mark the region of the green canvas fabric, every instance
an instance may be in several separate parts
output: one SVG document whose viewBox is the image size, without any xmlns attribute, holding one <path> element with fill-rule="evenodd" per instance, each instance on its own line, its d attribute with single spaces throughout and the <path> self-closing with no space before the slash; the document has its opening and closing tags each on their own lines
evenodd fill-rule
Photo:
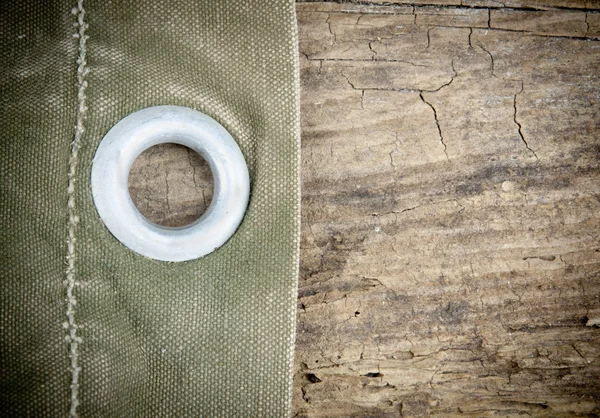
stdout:
<svg viewBox="0 0 600 418">
<path fill-rule="evenodd" d="M 0 172 L 2 188 L 0 222 L 1 249 L 0 314 L 1 337 L 0 368 L 0 410 L 2 416 L 137 416 L 284 417 L 290 411 L 299 246 L 299 128 L 297 38 L 293 1 L 185 0 L 82 1 L 42 1 L 3 2 L 0 10 L 1 58 Z M 237 141 L 245 157 L 251 177 L 251 196 L 246 216 L 236 233 L 224 246 L 202 259 L 178 263 L 159 262 L 136 254 L 117 241 L 103 225 L 92 202 L 90 176 L 95 149 L 110 128 L 128 114 L 153 105 L 183 105 L 208 114 L 224 126 Z M 77 21 L 84 21 L 84 42 L 73 34 L 82 33 Z"/>
</svg>

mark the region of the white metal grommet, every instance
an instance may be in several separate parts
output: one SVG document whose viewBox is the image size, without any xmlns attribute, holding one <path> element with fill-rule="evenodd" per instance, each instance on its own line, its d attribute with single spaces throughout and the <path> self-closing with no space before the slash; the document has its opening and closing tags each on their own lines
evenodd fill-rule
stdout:
<svg viewBox="0 0 600 418">
<path fill-rule="evenodd" d="M 243 218 L 248 204 L 250 188 L 249 173 L 243 156 L 236 142 L 220 124 L 205 114 L 185 107 L 173 106 L 157 106 L 144 109 L 131 114 L 120 121 L 108 132 L 99 145 L 93 163 L 91 179 L 93 199 L 101 219 L 112 234 L 128 248 L 147 257 L 165 261 L 183 261 L 198 258 L 210 253 L 222 245 L 233 235 Z M 128 190 L 128 175 L 133 162 L 146 149 L 161 143 L 174 143 L 184 145 L 197 152 L 207 161 L 214 177 L 214 197 L 208 209 L 198 220 L 187 226 L 176 228 L 163 227 L 147 220 L 135 207 Z"/>
</svg>

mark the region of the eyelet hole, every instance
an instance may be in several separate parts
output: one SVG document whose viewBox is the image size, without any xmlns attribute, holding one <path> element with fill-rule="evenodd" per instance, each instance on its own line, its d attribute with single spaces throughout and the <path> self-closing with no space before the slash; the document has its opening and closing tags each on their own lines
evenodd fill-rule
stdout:
<svg viewBox="0 0 600 418">
<path fill-rule="evenodd" d="M 170 143 L 165 143 L 151 147 L 138 156 L 131 167 L 128 178 L 128 190 L 134 204 L 141 214 L 153 223 L 167 227 L 179 227 L 188 225 L 200 218 L 210 205 L 214 191 L 214 181 L 212 173 L 208 164 L 201 155 L 186 146 Z"/>
</svg>

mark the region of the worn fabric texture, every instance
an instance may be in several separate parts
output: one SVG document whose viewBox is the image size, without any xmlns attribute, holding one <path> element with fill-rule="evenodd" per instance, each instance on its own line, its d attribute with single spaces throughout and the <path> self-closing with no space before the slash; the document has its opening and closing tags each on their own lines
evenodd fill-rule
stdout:
<svg viewBox="0 0 600 418">
<path fill-rule="evenodd" d="M 290 407 L 299 241 L 299 126 L 296 22 L 293 1 L 196 0 L 72 1 L 4 1 L 0 7 L 1 61 L 0 171 L 1 175 L 1 302 L 0 407 L 2 416 L 205 416 L 280 417 L 288 415 Z M 110 128 L 128 114 L 153 105 L 183 105 L 204 112 L 222 124 L 237 141 L 247 161 L 251 179 L 251 196 L 247 213 L 239 229 L 223 247 L 202 259 L 178 263 L 158 262 L 136 254 L 119 243 L 103 225 L 92 203 L 90 173 L 96 147 Z"/>
</svg>

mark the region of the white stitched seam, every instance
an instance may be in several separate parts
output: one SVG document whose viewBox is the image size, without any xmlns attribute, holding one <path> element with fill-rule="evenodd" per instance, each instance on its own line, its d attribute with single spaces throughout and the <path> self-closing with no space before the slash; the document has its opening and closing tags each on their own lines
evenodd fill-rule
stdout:
<svg viewBox="0 0 600 418">
<path fill-rule="evenodd" d="M 67 203 L 68 215 L 67 258 L 66 281 L 67 311 L 66 310 L 67 321 L 64 325 L 68 332 L 66 339 L 70 346 L 71 373 L 70 398 L 70 417 L 77 417 L 77 408 L 79 404 L 78 394 L 79 390 L 79 375 L 82 369 L 78 364 L 79 356 L 78 347 L 82 340 L 77 334 L 78 327 L 75 320 L 76 299 L 74 289 L 78 285 L 75 274 L 75 255 L 76 230 L 79 219 L 76 213 L 76 197 L 75 188 L 79 149 L 84 130 L 85 113 L 87 109 L 85 103 L 85 91 L 87 84 L 85 77 L 88 72 L 86 60 L 86 41 L 88 37 L 85 33 L 88 26 L 84 21 L 85 13 L 83 6 L 83 0 L 78 0 L 77 6 L 71 11 L 78 17 L 75 26 L 78 30 L 73 36 L 79 39 L 79 52 L 77 60 L 78 104 L 74 139 L 72 143 L 68 176 L 68 199 Z"/>
</svg>

